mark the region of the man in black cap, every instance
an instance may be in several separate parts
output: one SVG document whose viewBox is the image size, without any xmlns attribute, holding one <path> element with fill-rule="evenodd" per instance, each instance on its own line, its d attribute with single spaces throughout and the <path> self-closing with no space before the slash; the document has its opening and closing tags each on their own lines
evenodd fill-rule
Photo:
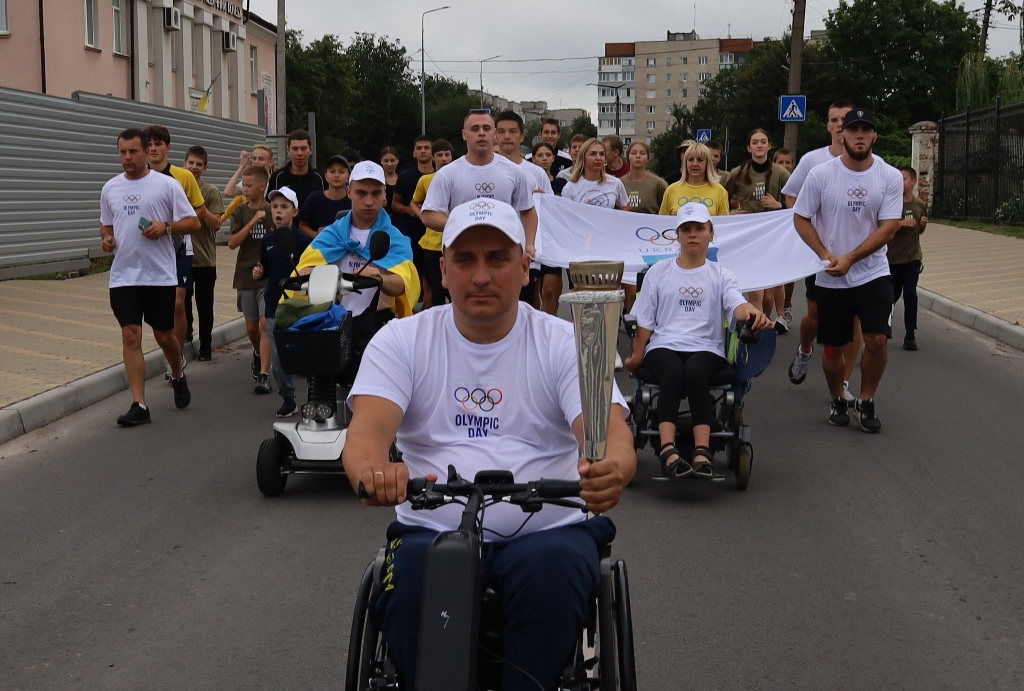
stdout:
<svg viewBox="0 0 1024 691">
<path fill-rule="evenodd" d="M 843 396 L 844 357 L 842 347 L 852 340 L 855 319 L 860 318 L 865 346 L 861 367 L 862 378 L 860 394 L 854 404 L 854 414 L 864 432 L 878 433 L 882 425 L 875 413 L 873 398 L 885 368 L 887 355 L 887 339 L 891 337 L 892 292 L 885 246 L 893 238 L 902 217 L 902 176 L 898 171 L 873 155 L 871 151 L 877 137 L 873 114 L 867 109 L 857 108 L 849 111 L 844 118 L 842 133 L 843 152 L 840 156 L 811 170 L 797 200 L 793 222 L 801 237 L 827 266 L 815 276 L 818 311 L 817 341 L 824 346 L 823 367 L 830 391 L 831 403 L 829 423 L 838 426 L 846 426 L 850 423 L 849 405 Z"/>
</svg>

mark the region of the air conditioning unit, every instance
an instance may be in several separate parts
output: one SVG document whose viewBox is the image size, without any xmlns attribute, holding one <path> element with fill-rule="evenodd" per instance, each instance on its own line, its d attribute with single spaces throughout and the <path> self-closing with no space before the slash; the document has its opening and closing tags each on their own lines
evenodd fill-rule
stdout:
<svg viewBox="0 0 1024 691">
<path fill-rule="evenodd" d="M 223 32 L 223 50 L 226 52 L 237 52 L 237 43 L 238 37 L 237 33 L 231 32 Z"/>
<path fill-rule="evenodd" d="M 180 9 L 174 8 L 164 8 L 164 29 L 170 31 L 178 31 L 182 29 L 181 17 L 181 13 Z"/>
</svg>

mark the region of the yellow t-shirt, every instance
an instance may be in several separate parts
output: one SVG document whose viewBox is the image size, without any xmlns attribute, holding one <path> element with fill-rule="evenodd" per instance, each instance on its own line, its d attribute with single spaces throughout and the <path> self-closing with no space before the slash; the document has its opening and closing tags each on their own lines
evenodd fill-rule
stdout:
<svg viewBox="0 0 1024 691">
<path fill-rule="evenodd" d="M 442 233 L 434 229 L 426 228 L 424 234 L 419 241 L 419 245 L 425 250 L 439 252 L 442 250 Z M 433 178 L 436 173 L 429 173 L 420 177 L 413 195 L 413 201 L 422 204 L 426 197 L 429 186 Z"/>
<path fill-rule="evenodd" d="M 194 176 L 189 170 L 171 164 L 169 172 L 171 176 L 181 184 L 184 190 L 190 204 L 194 209 L 204 205 L 204 200 L 199 186 Z"/>
<path fill-rule="evenodd" d="M 693 186 L 683 180 L 669 186 L 664 195 L 659 214 L 665 215 L 675 215 L 682 206 L 690 202 L 703 203 L 708 207 L 710 215 L 728 215 L 730 210 L 728 195 L 724 187 L 720 184 Z"/>
</svg>

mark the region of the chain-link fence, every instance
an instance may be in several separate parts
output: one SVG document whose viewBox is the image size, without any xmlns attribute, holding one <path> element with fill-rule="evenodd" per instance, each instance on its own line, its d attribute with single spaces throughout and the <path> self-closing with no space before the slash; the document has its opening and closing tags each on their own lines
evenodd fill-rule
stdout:
<svg viewBox="0 0 1024 691">
<path fill-rule="evenodd" d="M 1024 102 L 1003 107 L 998 98 L 995 106 L 950 117 L 943 117 L 940 123 L 938 174 L 936 178 L 936 215 L 952 218 L 987 220 L 999 223 L 1024 225 Z"/>
</svg>

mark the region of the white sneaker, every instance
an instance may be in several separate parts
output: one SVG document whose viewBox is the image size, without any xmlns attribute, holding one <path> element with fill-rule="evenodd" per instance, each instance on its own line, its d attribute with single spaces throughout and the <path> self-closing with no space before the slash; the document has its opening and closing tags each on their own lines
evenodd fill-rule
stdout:
<svg viewBox="0 0 1024 691">
<path fill-rule="evenodd" d="M 784 319 L 788 327 L 791 327 L 793 321 L 792 308 L 788 307 L 784 309 Z"/>
<path fill-rule="evenodd" d="M 791 364 L 788 371 L 789 378 L 792 383 L 798 385 L 802 383 L 806 377 L 811 357 L 811 354 L 803 354 L 798 347 L 798 352 Z"/>
<path fill-rule="evenodd" d="M 774 328 L 779 335 L 788 333 L 789 329 L 789 325 L 782 317 L 778 317 L 774 323 Z"/>
<path fill-rule="evenodd" d="M 620 372 L 623 368 L 623 362 L 619 353 L 617 351 L 615 354 L 615 370 Z"/>
<path fill-rule="evenodd" d="M 852 395 L 850 390 L 848 381 L 843 381 L 843 398 L 848 404 L 852 404 L 856 401 L 856 397 Z"/>
</svg>

